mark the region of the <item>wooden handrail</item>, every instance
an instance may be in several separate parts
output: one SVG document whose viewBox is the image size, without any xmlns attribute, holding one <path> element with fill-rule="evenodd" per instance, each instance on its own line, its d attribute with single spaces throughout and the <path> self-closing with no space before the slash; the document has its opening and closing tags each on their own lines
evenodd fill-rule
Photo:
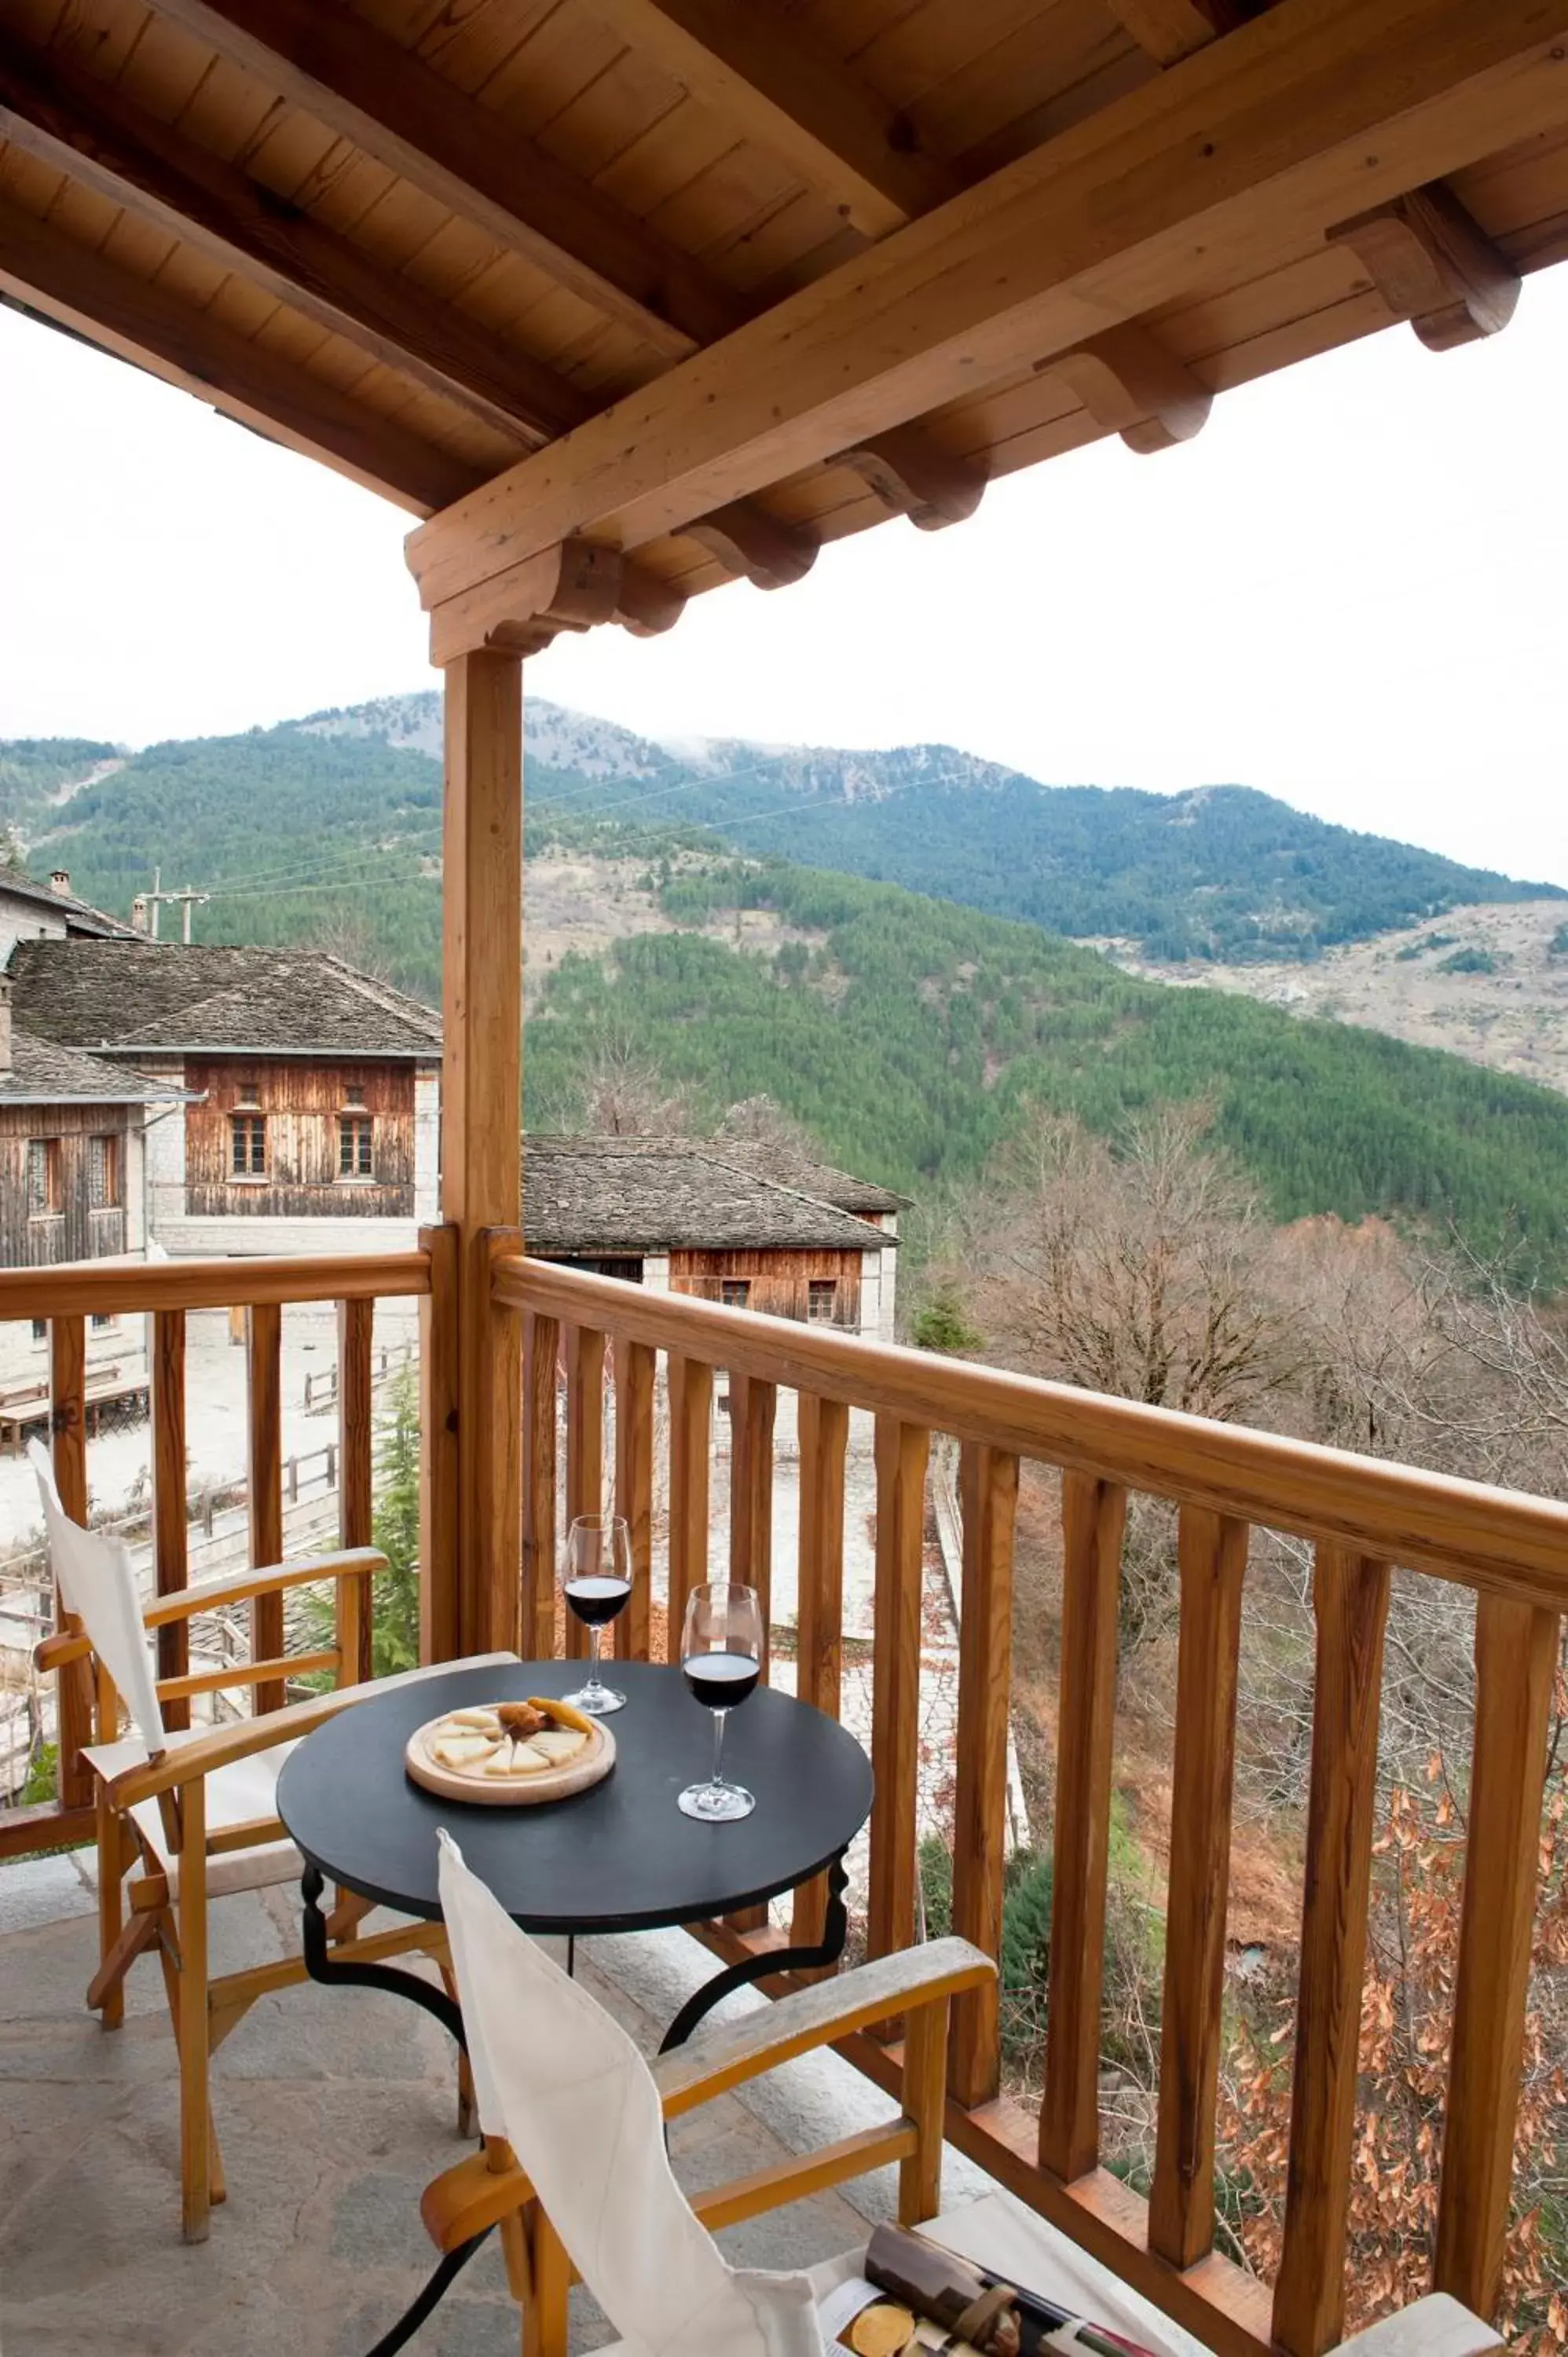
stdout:
<svg viewBox="0 0 1568 2357">
<path fill-rule="evenodd" d="M 1031 1378 L 644 1287 L 520 1255 L 498 1263 L 493 1295 L 499 1305 L 673 1351 L 750 1377 L 891 1415 L 902 1421 L 1289 1534 L 1336 1540 L 1364 1554 L 1562 1612 L 1568 1609 L 1568 1504 Z"/>
<path fill-rule="evenodd" d="M 123 1264 L 89 1261 L 45 1268 L 0 1270 L 0 1321 L 298 1303 L 417 1297 L 430 1292 L 430 1255 L 422 1250 L 403 1253 L 295 1257 L 194 1260 L 174 1263 Z"/>
</svg>

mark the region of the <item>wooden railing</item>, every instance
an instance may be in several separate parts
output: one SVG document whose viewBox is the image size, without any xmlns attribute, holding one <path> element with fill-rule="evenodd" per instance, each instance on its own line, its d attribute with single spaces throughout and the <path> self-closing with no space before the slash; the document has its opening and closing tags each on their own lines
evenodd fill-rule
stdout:
<svg viewBox="0 0 1568 2357">
<path fill-rule="evenodd" d="M 285 1491 L 281 1383 L 282 1312 L 285 1303 L 335 1303 L 338 1320 L 338 1447 L 340 1463 L 340 1544 L 358 1547 L 371 1543 L 372 1477 L 372 1321 L 376 1299 L 423 1296 L 430 1290 L 430 1255 L 424 1250 L 406 1254 L 107 1265 L 91 1263 L 36 1271 L 0 1271 L 0 1320 L 41 1319 L 48 1324 L 51 1450 L 61 1501 L 69 1513 L 85 1521 L 88 1506 L 85 1403 L 87 1320 L 91 1315 L 149 1316 L 153 1557 L 158 1598 L 185 1589 L 188 1578 L 186 1478 L 187 1318 L 195 1310 L 245 1308 L 250 1554 L 253 1566 L 283 1559 Z M 80 1752 L 92 1738 L 93 1700 L 89 1666 L 78 1661 L 60 1670 L 58 1700 L 59 1795 L 52 1804 L 0 1812 L 0 1860 L 93 1833 L 90 1779 Z M 252 1605 L 251 1661 L 271 1663 L 284 1655 L 283 1597 L 273 1592 Z M 183 1621 L 158 1630 L 159 1679 L 189 1678 L 188 1626 Z M 282 1677 L 257 1684 L 254 1707 L 270 1711 L 285 1700 Z M 357 1676 L 370 1676 L 369 1619 L 357 1631 Z M 186 1725 L 188 1703 L 179 1698 L 166 1707 L 170 1725 Z"/>
<path fill-rule="evenodd" d="M 1003 2092 L 996 1996 L 976 1992 L 958 2005 L 950 2060 L 949 2135 L 1023 2198 L 1227 2357 L 1316 2357 L 1340 2338 L 1372 1844 L 1383 1633 L 1393 1564 L 1475 1590 L 1477 1683 L 1466 1893 L 1455 1999 L 1436 2264 L 1436 2284 L 1484 2314 L 1496 2305 L 1509 2209 L 1552 1685 L 1568 1588 L 1568 1507 L 565 1270 L 510 1254 L 494 1263 L 493 1304 L 523 1324 L 522 1646 L 551 1652 L 558 1515 L 599 1508 L 605 1478 L 602 1372 L 609 1344 L 615 1396 L 614 1499 L 631 1523 L 637 1588 L 628 1620 L 630 1652 L 649 1652 L 655 1373 L 665 1354 L 669 1408 L 669 1628 L 674 1643 L 686 1591 L 710 1571 L 709 1468 L 714 1371 L 728 1371 L 733 1428 L 728 1569 L 770 1597 L 773 1425 L 779 1389 L 799 1394 L 798 1691 L 832 1714 L 840 1709 L 846 1439 L 851 1407 L 874 1415 L 876 1500 L 868 1950 L 886 1954 L 917 1936 L 917 1749 L 925 1477 L 933 1434 L 960 1443 L 963 1566 L 957 1735 L 953 1929 L 998 1954 L 1002 1915 L 1015 1512 L 1021 1459 L 1060 1470 L 1064 1566 L 1052 1925 L 1043 2098 L 1036 2114 Z M 1305 1538 L 1315 1548 L 1316 1677 L 1283 2254 L 1273 2291 L 1214 2251 L 1216 2116 L 1242 1591 L 1251 1525 Z M 1147 2202 L 1101 2165 L 1099 2079 L 1122 1532 L 1130 1491 L 1174 1501 L 1178 1511 L 1180 1637 L 1156 2150 Z M 755 1918 L 706 1929 L 726 1953 L 780 1946 L 784 1937 Z M 861 2036 L 851 2057 L 883 2084 L 897 2083 L 899 2051 Z M 564 1500 L 557 1501 L 557 1380 L 565 1365 Z M 797 1900 L 795 1932 L 810 1932 L 822 1895 Z"/>
</svg>

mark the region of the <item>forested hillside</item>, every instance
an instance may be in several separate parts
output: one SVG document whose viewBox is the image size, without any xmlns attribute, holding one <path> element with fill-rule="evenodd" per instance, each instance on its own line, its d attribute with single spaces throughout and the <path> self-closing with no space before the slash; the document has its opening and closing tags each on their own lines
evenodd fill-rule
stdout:
<svg viewBox="0 0 1568 2357">
<path fill-rule="evenodd" d="M 1215 1135 L 1253 1176 L 1279 1220 L 1329 1211 L 1353 1222 L 1374 1211 L 1460 1231 L 1482 1250 L 1523 1235 L 1539 1265 L 1554 1272 L 1568 1254 L 1568 1215 L 1561 1178 L 1568 1146 L 1568 1101 L 1548 1091 L 1369 1032 L 1300 1019 L 1244 999 L 1136 981 L 1093 952 L 1024 927 L 853 878 L 783 866 L 736 866 L 702 876 L 672 872 L 661 893 L 668 912 L 692 921 L 764 906 L 784 921 L 785 941 L 768 957 L 688 931 L 627 938 L 607 960 L 567 958 L 551 978 L 529 1040 L 526 1079 L 531 1121 L 550 1126 L 569 1115 L 575 1077 L 607 1040 L 645 1057 L 714 1115 L 739 1098 L 766 1092 L 811 1130 L 835 1160 L 925 1199 L 978 1172 L 1034 1103 L 1077 1116 L 1103 1135 L 1154 1103 L 1208 1101 Z"/>
<path fill-rule="evenodd" d="M 1311 960 L 1326 948 L 1423 920 L 1461 904 L 1554 896 L 1556 887 L 1520 883 L 1387 839 L 1326 824 L 1253 790 L 1223 784 L 1169 797 L 1083 785 L 1049 786 L 950 748 L 926 746 L 879 751 L 765 748 L 736 741 L 655 744 L 612 725 L 533 700 L 528 707 L 528 802 L 536 825 L 592 821 L 706 827 L 746 856 L 779 856 L 884 880 L 1079 938 L 1117 938 L 1155 959 Z M 228 737 L 154 745 L 56 805 L 47 796 L 113 759 L 114 747 L 59 741 L 0 748 L 0 823 L 17 824 L 42 866 L 67 865 L 79 889 L 123 914 L 158 863 L 166 878 L 214 893 L 197 922 L 204 939 L 295 940 L 310 933 L 320 911 L 371 894 L 369 920 L 403 981 L 429 988 L 435 935 L 433 896 L 417 888 L 439 851 L 439 700 L 426 692 Z"/>
</svg>

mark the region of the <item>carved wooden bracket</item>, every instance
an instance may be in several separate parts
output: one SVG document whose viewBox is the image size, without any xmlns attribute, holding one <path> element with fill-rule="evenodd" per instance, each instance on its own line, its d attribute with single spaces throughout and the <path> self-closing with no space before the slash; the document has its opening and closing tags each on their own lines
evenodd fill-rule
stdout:
<svg viewBox="0 0 1568 2357">
<path fill-rule="evenodd" d="M 564 630 L 579 631 L 615 621 L 639 636 L 654 635 L 672 626 L 685 604 L 682 593 L 616 551 L 579 540 L 567 540 L 434 606 L 431 614 L 431 661 L 440 667 L 463 653 L 487 647 L 528 655 L 540 651 Z"/>
<path fill-rule="evenodd" d="M 1194 53 L 1242 21 L 1243 11 L 1231 0 L 1109 0 L 1111 10 L 1140 47 L 1161 66 L 1169 66 Z"/>
<path fill-rule="evenodd" d="M 1152 454 L 1194 437 L 1207 421 L 1213 399 L 1210 392 L 1184 362 L 1137 325 L 1126 322 L 1037 364 L 1037 372 L 1061 376 L 1101 428 L 1120 433 L 1126 445 L 1141 454 Z"/>
<path fill-rule="evenodd" d="M 1409 318 L 1421 342 L 1436 352 L 1455 349 L 1498 332 L 1512 317 L 1521 285 L 1518 273 L 1444 184 L 1436 181 L 1343 223 L 1329 232 L 1330 240 L 1351 247 L 1392 310 Z"/>
<path fill-rule="evenodd" d="M 817 553 L 816 544 L 781 522 L 750 500 L 721 507 L 686 527 L 683 536 L 693 540 L 760 589 L 769 590 L 797 582 L 810 571 Z"/>
<path fill-rule="evenodd" d="M 978 508 L 986 487 L 984 475 L 941 448 L 925 433 L 911 427 L 897 427 L 843 453 L 837 462 L 855 471 L 889 510 L 907 515 L 918 529 L 931 532 L 968 519 Z"/>
</svg>

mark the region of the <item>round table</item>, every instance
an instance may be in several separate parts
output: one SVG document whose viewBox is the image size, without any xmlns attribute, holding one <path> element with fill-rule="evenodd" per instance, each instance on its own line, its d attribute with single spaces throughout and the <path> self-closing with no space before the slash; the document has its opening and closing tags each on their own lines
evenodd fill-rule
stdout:
<svg viewBox="0 0 1568 2357">
<path fill-rule="evenodd" d="M 768 1900 L 835 1864 L 867 1817 L 873 1792 L 871 1768 L 862 1747 L 832 1719 L 785 1694 L 762 1686 L 731 1717 L 725 1732 L 725 1772 L 757 1795 L 754 1813 L 734 1824 L 703 1824 L 679 1811 L 676 1794 L 709 1770 L 713 1716 L 692 1698 L 677 1668 L 617 1661 L 613 1675 L 628 1704 L 613 1719 L 617 1763 L 603 1781 L 565 1800 L 536 1806 L 501 1807 L 445 1800 L 415 1785 L 404 1771 L 404 1745 L 414 1728 L 448 1711 L 485 1702 L 566 1694 L 583 1682 L 583 1663 L 552 1661 L 464 1669 L 408 1684 L 349 1707 L 306 1738 L 285 1761 L 276 1791 L 279 1817 L 317 1874 L 407 1916 L 439 1918 L 436 1828 L 447 1826 L 467 1862 L 522 1929 L 547 1935 L 631 1931 L 694 1922 Z"/>
</svg>

